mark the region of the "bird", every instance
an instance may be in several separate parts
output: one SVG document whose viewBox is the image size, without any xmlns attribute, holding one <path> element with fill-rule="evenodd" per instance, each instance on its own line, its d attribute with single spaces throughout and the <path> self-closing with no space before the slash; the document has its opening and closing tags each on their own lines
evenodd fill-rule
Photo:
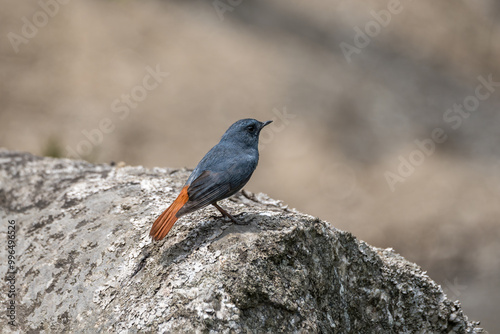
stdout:
<svg viewBox="0 0 500 334">
<path fill-rule="evenodd" d="M 258 164 L 259 156 L 258 146 L 260 131 L 273 121 L 261 122 L 255 119 L 248 118 L 239 120 L 232 124 L 223 135 L 218 143 L 205 155 L 192 172 L 175 200 L 155 221 L 150 231 L 150 235 L 154 241 L 162 240 L 169 232 L 172 227 L 179 218 L 211 204 L 225 216 L 238 225 L 239 223 L 235 218 L 216 203 L 233 195 L 243 188 L 251 177 Z"/>
</svg>

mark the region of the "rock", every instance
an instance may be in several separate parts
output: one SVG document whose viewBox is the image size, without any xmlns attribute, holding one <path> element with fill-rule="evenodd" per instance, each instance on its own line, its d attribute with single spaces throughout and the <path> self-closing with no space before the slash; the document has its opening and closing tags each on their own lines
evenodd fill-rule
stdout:
<svg viewBox="0 0 500 334">
<path fill-rule="evenodd" d="M 236 225 L 215 216 L 215 209 L 207 208 L 181 218 L 164 241 L 152 243 L 148 234 L 153 221 L 172 201 L 188 176 L 188 171 L 159 168 L 117 167 L 63 159 L 40 158 L 29 154 L 0 150 L 0 211 L 2 240 L 6 240 L 7 221 L 16 221 L 16 327 L 9 326 L 7 316 L 0 319 L 1 329 L 40 332 L 193 332 L 380 333 L 481 333 L 478 323 L 470 322 L 463 313 L 459 302 L 448 300 L 441 288 L 416 265 L 407 261 L 390 249 L 378 249 L 358 240 L 349 233 L 335 229 L 328 223 L 293 210 L 263 194 L 255 195 L 245 191 L 222 203 L 248 225 Z M 4 278 L 7 273 L 5 250 L 3 246 L 0 273 Z M 7 294 L 1 293 L 1 305 L 8 303 Z"/>
</svg>

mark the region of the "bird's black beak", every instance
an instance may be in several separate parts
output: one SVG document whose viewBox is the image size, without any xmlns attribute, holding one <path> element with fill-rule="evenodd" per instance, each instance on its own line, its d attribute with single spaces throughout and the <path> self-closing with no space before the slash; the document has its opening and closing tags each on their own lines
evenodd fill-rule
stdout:
<svg viewBox="0 0 500 334">
<path fill-rule="evenodd" d="M 262 124 L 261 129 L 266 126 L 273 122 L 272 120 L 268 121 L 267 121 L 263 123 Z"/>
</svg>

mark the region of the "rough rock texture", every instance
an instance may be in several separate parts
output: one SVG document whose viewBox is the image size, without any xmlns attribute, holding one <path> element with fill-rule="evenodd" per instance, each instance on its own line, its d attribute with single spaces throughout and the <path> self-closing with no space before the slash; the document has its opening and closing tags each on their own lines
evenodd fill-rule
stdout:
<svg viewBox="0 0 500 334">
<path fill-rule="evenodd" d="M 174 199 L 188 175 L 188 171 L 157 168 L 115 167 L 61 159 L 38 158 L 29 154 L 0 150 L 0 218 L 2 223 L 1 238 L 5 241 L 7 220 L 17 220 L 17 309 L 19 326 L 15 328 L 8 325 L 2 306 L 0 328 L 28 332 L 182 332 L 417 333 L 481 333 L 481 329 L 464 315 L 459 303 L 448 300 L 440 287 L 415 265 L 390 250 L 377 249 L 319 219 L 292 210 L 262 194 L 256 195 L 245 192 L 221 203 L 248 225 L 235 225 L 213 215 L 215 210 L 208 208 L 181 218 L 164 241 L 152 244 L 148 235 L 153 219 Z M 2 246 L 0 276 L 5 276 L 5 250 Z M 0 301 L 4 306 L 7 296 L 1 293 Z"/>
</svg>

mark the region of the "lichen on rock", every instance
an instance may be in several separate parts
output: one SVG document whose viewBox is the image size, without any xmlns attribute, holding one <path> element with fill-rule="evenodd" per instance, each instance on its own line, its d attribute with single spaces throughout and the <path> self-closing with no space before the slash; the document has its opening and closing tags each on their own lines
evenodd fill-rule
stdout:
<svg viewBox="0 0 500 334">
<path fill-rule="evenodd" d="M 17 282 L 18 328 L 9 327 L 4 316 L 0 321 L 0 326 L 12 330 L 58 332 L 190 332 L 391 333 L 479 333 L 483 331 L 463 314 L 460 304 L 449 300 L 440 287 L 417 266 L 389 249 L 378 249 L 356 239 L 352 234 L 332 228 L 331 224 L 290 209 L 282 203 L 261 194 L 256 195 L 245 191 L 221 203 L 247 225 L 235 225 L 215 215 L 215 210 L 207 208 L 186 216 L 179 220 L 164 241 L 153 243 L 148 235 L 152 222 L 175 197 L 189 173 L 185 170 L 97 165 L 79 161 L 35 157 L 29 154 L 0 150 L 0 217 L 3 225 L 7 220 L 16 220 L 18 228 L 17 240 L 18 266 Z M 0 265 L 0 275 L 5 275 L 5 268 Z M 4 304 L 6 296 L 2 294 L 0 300 Z"/>
</svg>

